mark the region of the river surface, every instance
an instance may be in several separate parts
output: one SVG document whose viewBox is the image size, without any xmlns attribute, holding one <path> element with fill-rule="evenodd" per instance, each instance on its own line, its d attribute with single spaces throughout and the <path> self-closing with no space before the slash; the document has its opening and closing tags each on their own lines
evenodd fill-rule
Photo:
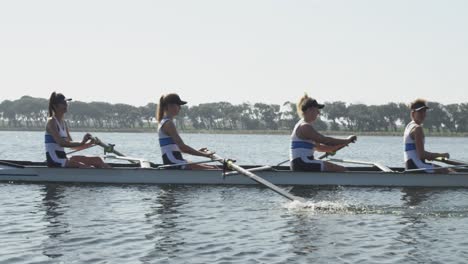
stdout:
<svg viewBox="0 0 468 264">
<path fill-rule="evenodd" d="M 288 201 L 267 189 L 257 187 L 229 186 L 189 186 L 65 184 L 34 184 L 0 183 L 0 263 L 243 263 L 466 263 L 468 258 L 468 189 L 322 187 L 318 188 L 292 188 L 291 193 L 307 198 L 314 206 L 307 208 Z M 241 164 L 276 164 L 288 158 L 289 137 L 278 135 L 231 135 L 183 134 L 185 142 L 195 147 L 207 147 L 216 151 L 220 156 L 234 158 Z M 378 161 L 391 166 L 402 166 L 402 137 L 360 137 L 357 143 L 337 153 L 336 157 L 359 160 Z M 44 160 L 43 132 L 0 132 L 0 158 L 40 161 Z M 96 133 L 98 137 L 107 142 L 116 144 L 116 149 L 130 156 L 147 158 L 157 163 L 161 162 L 156 134 Z M 427 150 L 451 153 L 452 157 L 468 161 L 467 138 L 426 138 Z M 89 155 L 102 154 L 100 149 L 94 148 L 84 152 Z M 77 141 L 83 134 L 73 133 Z"/>
</svg>

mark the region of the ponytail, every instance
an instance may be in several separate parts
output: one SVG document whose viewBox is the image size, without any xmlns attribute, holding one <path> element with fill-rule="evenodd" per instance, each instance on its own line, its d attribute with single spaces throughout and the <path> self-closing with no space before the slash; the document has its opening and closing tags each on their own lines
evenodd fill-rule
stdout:
<svg viewBox="0 0 468 264">
<path fill-rule="evenodd" d="M 55 112 L 54 104 L 56 96 L 56 92 L 53 92 L 50 97 L 49 102 L 48 113 L 48 117 L 52 117 Z"/>
<path fill-rule="evenodd" d="M 164 100 L 164 96 L 163 94 L 160 98 L 159 103 L 157 107 L 156 116 L 158 122 L 159 122 L 163 119 L 164 113 L 164 109 L 165 105 Z"/>
<path fill-rule="evenodd" d="M 300 98 L 300 99 L 297 105 L 297 112 L 300 117 L 303 117 L 304 114 L 303 107 L 307 102 L 309 99 L 309 95 L 308 97 L 307 93 L 304 93 L 304 96 Z"/>
</svg>

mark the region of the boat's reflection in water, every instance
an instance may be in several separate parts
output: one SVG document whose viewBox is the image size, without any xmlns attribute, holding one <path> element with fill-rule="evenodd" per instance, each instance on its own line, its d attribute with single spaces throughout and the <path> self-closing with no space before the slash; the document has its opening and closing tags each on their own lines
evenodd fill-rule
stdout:
<svg viewBox="0 0 468 264">
<path fill-rule="evenodd" d="M 62 242 L 63 244 L 62 236 L 65 234 L 70 232 L 70 227 L 64 215 L 67 209 L 62 200 L 64 197 L 64 186 L 53 184 L 48 184 L 44 186 L 43 191 L 44 198 L 42 200 L 42 206 L 45 213 L 44 218 L 44 222 L 47 223 L 45 229 L 45 234 L 48 238 L 43 241 L 42 246 L 44 255 L 52 259 L 57 258 L 62 256 Z"/>
<path fill-rule="evenodd" d="M 181 196 L 186 191 L 186 187 L 182 186 L 165 186 L 163 185 L 152 200 L 147 213 L 145 213 L 145 220 L 148 225 L 152 226 L 152 231 L 144 236 L 154 244 L 154 248 L 147 253 L 141 260 L 144 262 L 148 261 L 152 261 L 156 259 L 171 259 L 177 257 L 178 253 L 183 250 L 184 244 L 184 238 L 179 229 L 183 229 L 176 224 L 180 213 L 177 209 L 186 203 L 176 198 Z"/>
</svg>

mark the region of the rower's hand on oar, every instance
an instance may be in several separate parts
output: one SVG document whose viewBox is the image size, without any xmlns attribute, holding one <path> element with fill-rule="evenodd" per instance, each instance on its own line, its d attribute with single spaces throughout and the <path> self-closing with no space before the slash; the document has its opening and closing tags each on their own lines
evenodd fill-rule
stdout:
<svg viewBox="0 0 468 264">
<path fill-rule="evenodd" d="M 208 150 L 207 148 L 202 148 L 198 150 L 203 153 L 204 153 L 204 156 L 210 158 L 212 157 L 210 156 L 213 156 L 216 152 Z"/>
<path fill-rule="evenodd" d="M 83 137 L 82 142 L 82 144 L 84 144 L 88 142 L 88 141 L 92 139 L 92 135 L 90 133 L 86 133 Z"/>
<path fill-rule="evenodd" d="M 436 154 L 432 157 L 428 158 L 428 160 L 432 160 L 444 162 L 450 159 L 450 154 L 448 153 L 438 153 Z"/>
</svg>

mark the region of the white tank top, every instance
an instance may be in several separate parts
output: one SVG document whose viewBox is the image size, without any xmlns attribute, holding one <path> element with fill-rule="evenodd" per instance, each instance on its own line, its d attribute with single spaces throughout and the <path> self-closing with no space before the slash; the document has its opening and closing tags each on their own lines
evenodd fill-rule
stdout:
<svg viewBox="0 0 468 264">
<path fill-rule="evenodd" d="M 422 161 L 419 157 L 416 150 L 415 140 L 411 138 L 411 134 L 412 130 L 418 125 L 413 121 L 406 126 L 404 133 L 404 146 L 405 144 L 404 160 L 405 162 L 411 159 L 416 162 L 421 161 L 422 163 Z"/>
<path fill-rule="evenodd" d="M 165 123 L 171 120 L 171 119 L 164 117 L 159 123 L 158 128 L 158 132 L 159 142 L 161 150 L 161 155 L 168 154 L 172 156 L 172 152 L 180 152 L 180 150 L 178 146 L 170 136 L 163 132 L 162 127 Z"/>
<path fill-rule="evenodd" d="M 54 153 L 54 154 L 50 156 L 55 156 L 56 151 L 61 152 L 65 152 L 64 148 L 57 143 L 49 132 L 46 129 L 45 136 L 45 148 L 46 152 L 50 153 Z M 55 119 L 60 137 L 64 138 L 62 139 L 67 139 L 68 135 L 66 129 L 66 125 L 65 123 L 61 124 L 58 119 L 54 116 L 53 119 Z"/>
<path fill-rule="evenodd" d="M 303 124 L 311 125 L 302 120 L 300 120 L 295 126 L 292 132 L 291 137 L 290 158 L 291 161 L 297 158 L 301 158 L 305 159 L 309 157 L 313 157 L 315 150 L 315 142 L 312 140 L 306 140 L 299 138 L 296 134 L 298 128 Z"/>
</svg>

